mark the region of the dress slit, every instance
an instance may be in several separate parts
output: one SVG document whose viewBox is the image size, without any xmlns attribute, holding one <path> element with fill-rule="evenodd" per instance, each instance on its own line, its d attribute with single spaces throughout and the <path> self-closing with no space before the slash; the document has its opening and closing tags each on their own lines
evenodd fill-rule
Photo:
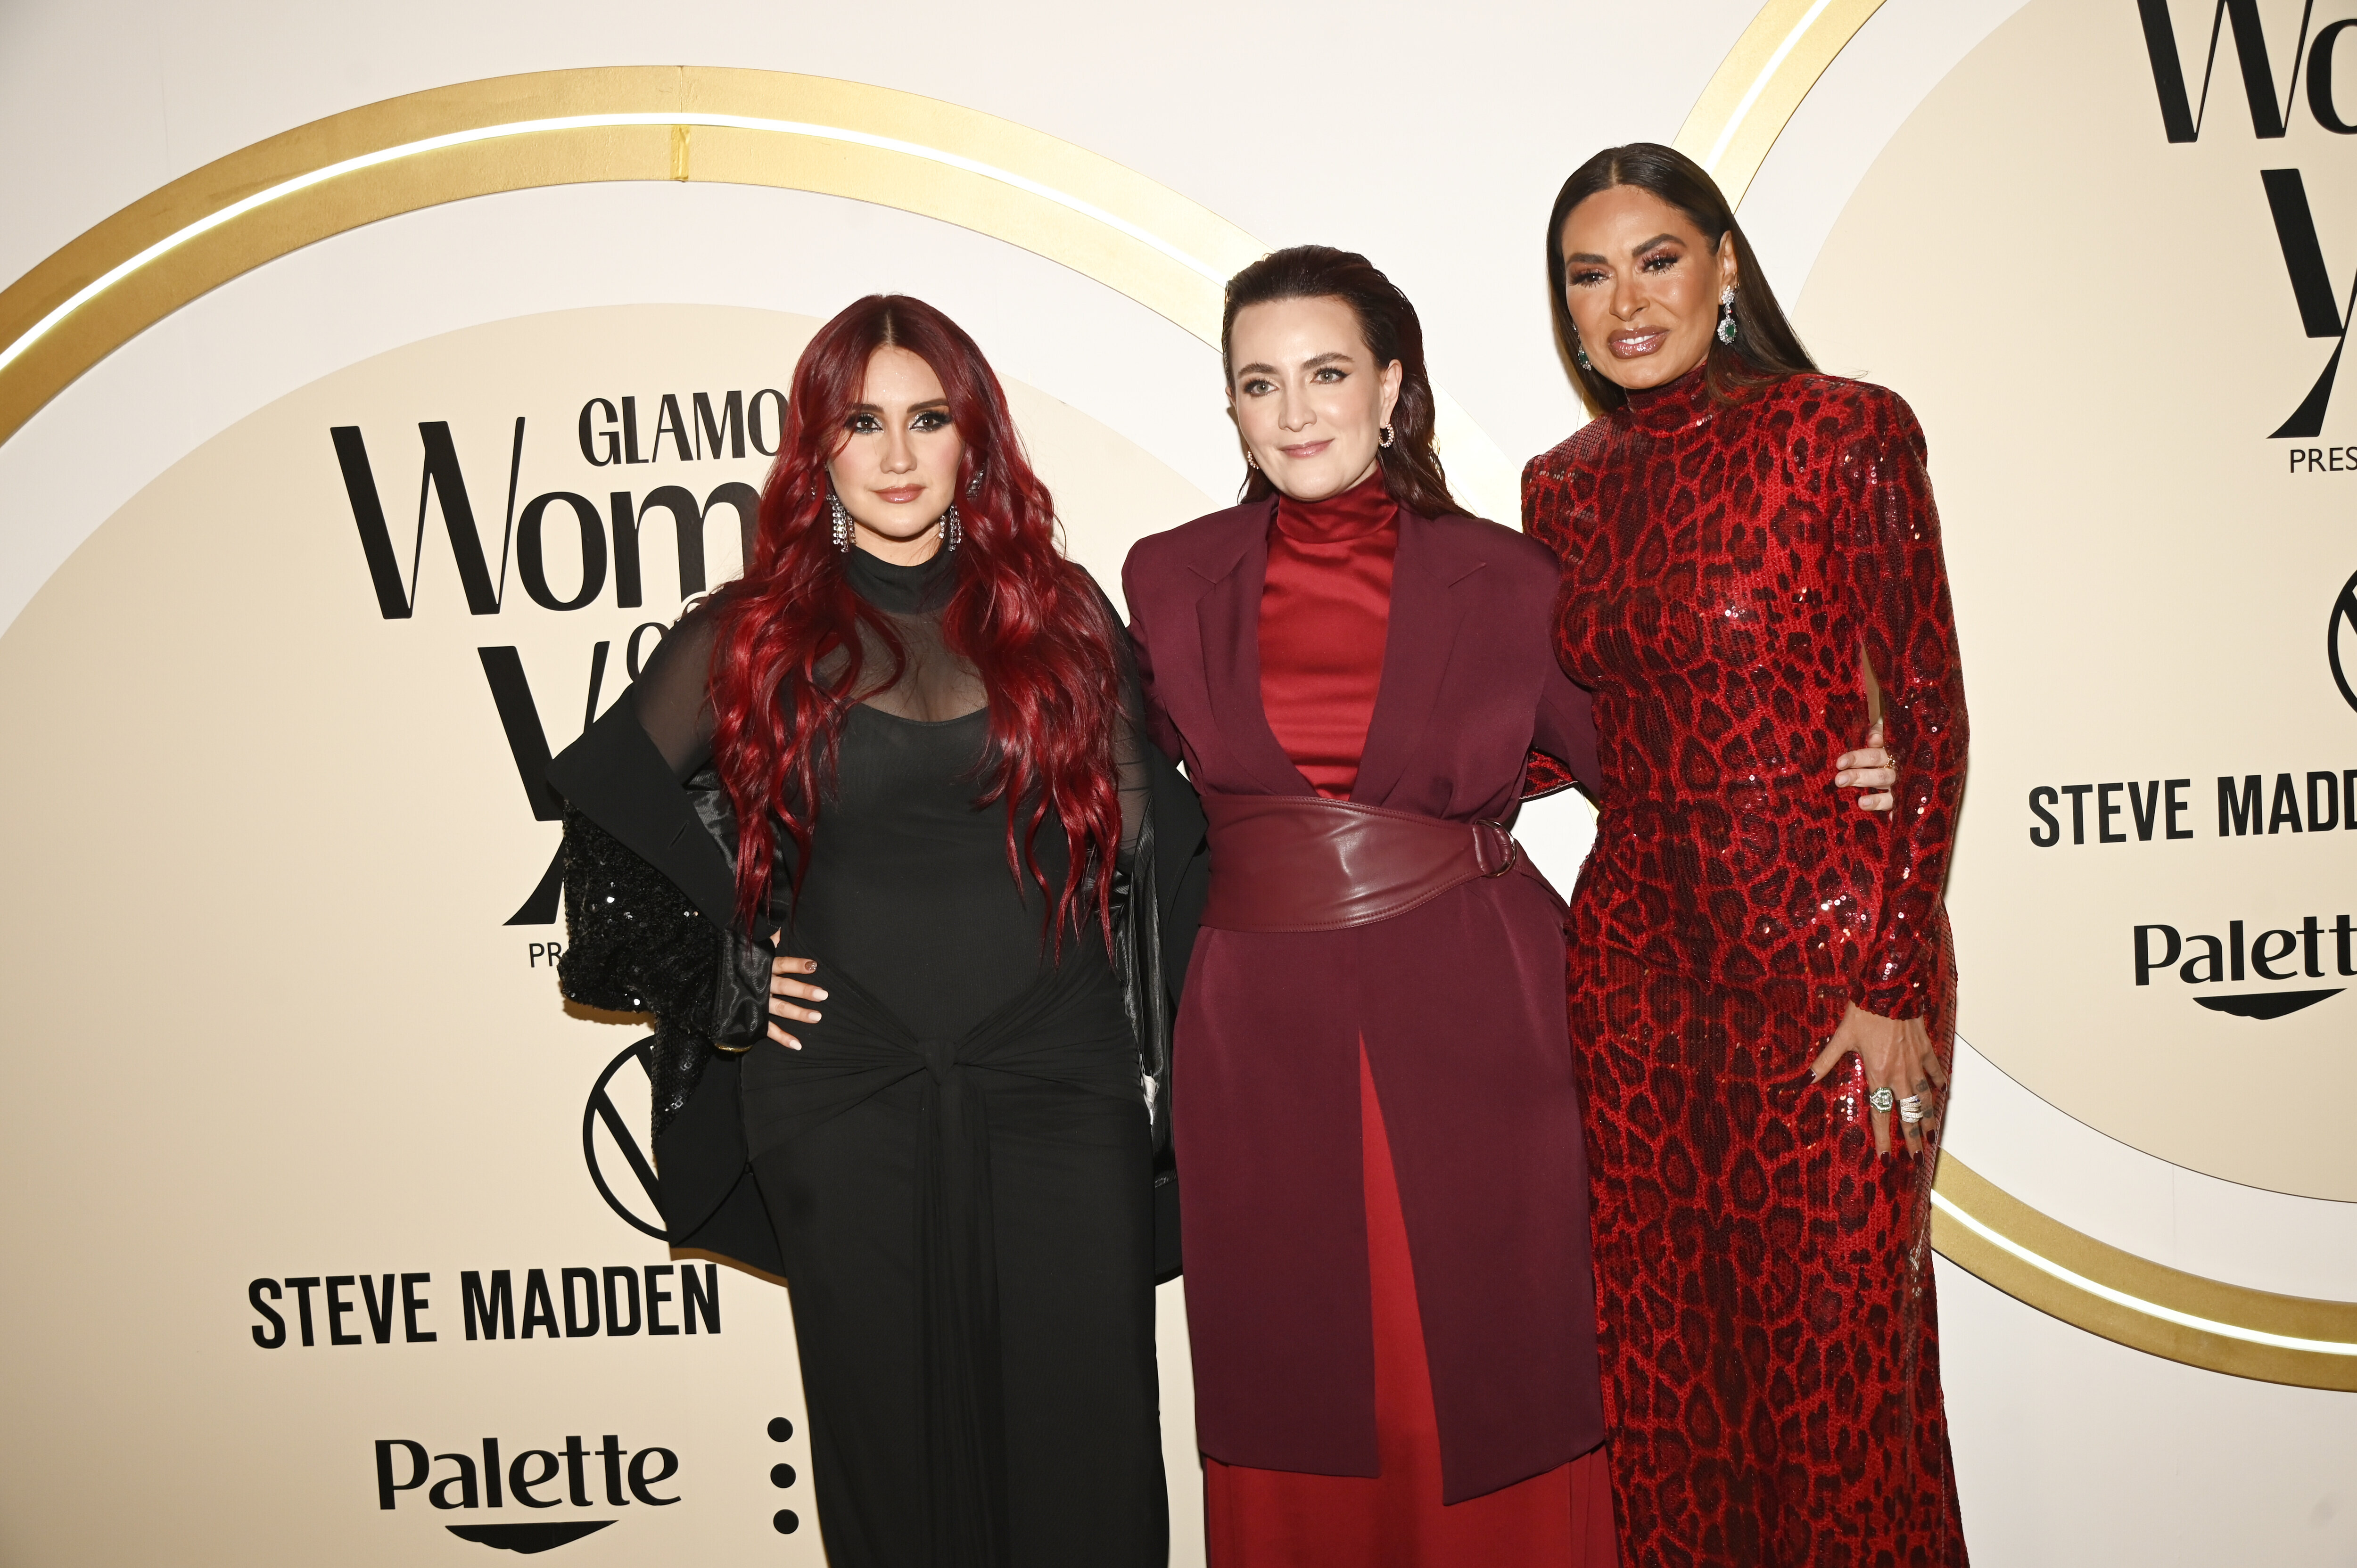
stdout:
<svg viewBox="0 0 2357 1568">
<path fill-rule="evenodd" d="M 1501 1563 L 1612 1568 L 1618 1561 L 1609 1476 L 1600 1449 L 1525 1481 L 1453 1505 L 1442 1505 L 1439 1438 L 1406 1229 L 1379 1099 L 1363 1044 L 1359 1051 L 1362 1163 L 1371 1283 L 1379 1476 L 1367 1477 L 1259 1469 L 1204 1459 L 1209 1556 L 1222 1568 L 1494 1568 Z"/>
</svg>

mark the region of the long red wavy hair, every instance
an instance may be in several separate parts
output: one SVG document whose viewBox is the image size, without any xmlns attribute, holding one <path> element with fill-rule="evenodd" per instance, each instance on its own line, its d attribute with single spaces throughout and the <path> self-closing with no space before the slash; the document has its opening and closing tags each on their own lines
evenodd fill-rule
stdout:
<svg viewBox="0 0 2357 1568">
<path fill-rule="evenodd" d="M 1096 918 L 1110 939 L 1110 867 L 1119 844 L 1120 815 L 1113 746 L 1123 693 L 1116 628 L 1088 575 L 1059 552 L 1052 499 L 1026 460 L 999 381 L 974 340 L 939 310 L 911 296 L 876 295 L 858 300 L 821 328 L 796 365 L 779 453 L 764 487 L 752 556 L 741 579 L 720 593 L 711 681 L 715 760 L 738 822 L 737 916 L 752 930 L 766 914 L 781 824 L 806 865 L 817 813 L 833 779 L 841 725 L 863 675 L 861 625 L 898 660 L 904 653 L 890 624 L 849 585 L 831 537 L 827 463 L 844 441 L 874 352 L 895 346 L 920 356 L 939 377 L 963 447 L 956 490 L 963 533 L 942 627 L 949 647 L 976 666 L 987 695 L 989 745 L 977 800 L 1006 803 L 1009 872 L 1047 893 L 1058 940 L 1091 888 Z M 1071 875 L 1051 889 L 1036 856 L 1036 833 L 1052 812 L 1070 843 Z M 821 675 L 822 663 L 840 650 L 845 661 Z"/>
</svg>

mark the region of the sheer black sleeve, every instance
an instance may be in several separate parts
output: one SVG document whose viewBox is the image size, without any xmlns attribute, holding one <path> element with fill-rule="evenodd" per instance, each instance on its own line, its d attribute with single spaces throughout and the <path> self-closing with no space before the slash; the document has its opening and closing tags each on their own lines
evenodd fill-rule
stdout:
<svg viewBox="0 0 2357 1568">
<path fill-rule="evenodd" d="M 715 719 L 709 695 L 709 671 L 718 618 L 709 599 L 685 615 L 661 641 L 629 693 L 635 716 L 678 780 L 684 782 L 710 759 Z"/>
<path fill-rule="evenodd" d="M 1125 870 L 1134 865 L 1153 800 L 1150 746 L 1146 734 L 1142 696 L 1136 674 L 1125 657 L 1126 637 L 1115 619 L 1116 639 L 1125 650 L 1122 707 L 1116 720 L 1113 740 L 1113 758 L 1121 814 L 1119 865 Z"/>
</svg>

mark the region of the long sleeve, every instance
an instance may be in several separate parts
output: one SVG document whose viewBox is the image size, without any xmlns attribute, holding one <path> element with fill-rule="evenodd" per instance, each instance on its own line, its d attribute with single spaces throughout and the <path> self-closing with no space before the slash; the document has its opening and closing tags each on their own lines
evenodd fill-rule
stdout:
<svg viewBox="0 0 2357 1568">
<path fill-rule="evenodd" d="M 710 759 L 715 721 L 709 697 L 709 670 L 717 628 L 714 605 L 708 600 L 689 612 L 662 638 L 630 690 L 628 698 L 632 714 L 678 780 L 684 782 Z"/>
<path fill-rule="evenodd" d="M 1601 800 L 1601 773 L 1590 693 L 1568 679 L 1549 650 L 1551 668 L 1542 691 L 1533 752 L 1526 766 L 1523 799 L 1536 799 L 1578 783 L 1592 799 Z M 1524 468 L 1522 486 L 1523 532 L 1542 543 L 1563 564 L 1571 546 L 1568 526 L 1552 489 L 1545 484 L 1541 458 L 1534 458 Z"/>
<path fill-rule="evenodd" d="M 569 999 L 610 1010 L 654 1013 L 659 1025 L 653 1068 L 653 1119 L 659 1133 L 685 1107 L 714 1043 L 739 1049 L 761 1036 L 767 1012 L 767 947 L 733 929 L 734 883 L 728 847 L 714 831 L 717 790 L 687 782 L 708 763 L 710 727 L 702 685 L 710 643 L 708 620 L 693 616 L 673 632 L 635 684 L 548 768 L 547 779 L 565 802 L 566 945 L 559 961 L 559 983 Z"/>
<path fill-rule="evenodd" d="M 1117 607 L 1082 567 L 1074 569 L 1092 592 L 1109 624 L 1121 675 L 1122 698 L 1112 740 L 1113 766 L 1121 814 L 1117 869 L 1126 874 L 1133 867 L 1152 807 L 1151 768 L 1140 673 L 1133 643 Z"/>
<path fill-rule="evenodd" d="M 1576 781 L 1593 798 L 1600 798 L 1601 776 L 1591 697 L 1555 667 L 1550 668 L 1543 683 L 1536 718 L 1533 757 L 1526 769 L 1525 798 L 1555 790 Z"/>
<path fill-rule="evenodd" d="M 1143 712 L 1147 736 L 1166 757 L 1176 759 L 1182 756 L 1178 731 L 1156 694 L 1153 657 L 1142 616 L 1129 627 L 1129 635 L 1143 701 Z M 1125 596 L 1134 607 L 1142 601 L 1130 579 L 1135 564 L 1135 555 L 1124 565 L 1124 584 Z"/>
<path fill-rule="evenodd" d="M 1887 744 L 1900 766 L 1898 799 L 1888 831 L 1881 918 L 1852 1001 L 1885 1016 L 1919 1017 L 1938 961 L 1939 919 L 1965 772 L 1968 728 L 1958 646 L 1921 431 L 1901 399 L 1887 394 L 1866 402 L 1860 425 L 1837 455 L 1835 548 L 1846 569 L 1837 580 L 1882 693 Z"/>
<path fill-rule="evenodd" d="M 1120 919 L 1115 956 L 1129 1018 L 1140 1046 L 1157 1155 L 1168 1149 L 1172 1036 L 1178 1000 L 1202 902 L 1203 817 L 1195 795 L 1169 759 L 1171 751 L 1152 740 L 1153 714 L 1144 694 L 1145 652 L 1125 628 L 1117 609 L 1099 593 L 1123 656 L 1124 700 L 1113 747 L 1123 822 L 1117 881 Z M 1176 1262 L 1157 1257 L 1157 1279 L 1176 1274 Z"/>
</svg>

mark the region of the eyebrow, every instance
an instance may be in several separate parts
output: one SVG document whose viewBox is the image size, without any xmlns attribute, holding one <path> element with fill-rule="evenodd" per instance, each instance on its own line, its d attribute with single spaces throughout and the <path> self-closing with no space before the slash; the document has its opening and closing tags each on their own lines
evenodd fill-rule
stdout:
<svg viewBox="0 0 2357 1568">
<path fill-rule="evenodd" d="M 1329 351 L 1311 358 L 1302 362 L 1302 369 L 1313 369 L 1337 362 L 1348 363 L 1353 361 L 1353 356 L 1344 351 Z M 1237 367 L 1234 374 L 1240 377 L 1249 373 L 1274 374 L 1278 372 L 1278 368 L 1265 362 L 1254 362 Z"/>
<path fill-rule="evenodd" d="M 909 406 L 909 412 L 915 413 L 939 409 L 945 411 L 949 408 L 948 401 L 945 396 Z M 885 412 L 882 405 L 863 402 L 853 404 L 849 412 L 854 413 L 865 412 L 880 413 Z"/>
<path fill-rule="evenodd" d="M 1640 254 L 1663 243 L 1682 243 L 1677 236 L 1665 231 L 1640 243 L 1632 248 L 1631 254 Z M 1609 264 L 1606 257 L 1593 252 L 1566 253 L 1564 259 L 1566 263 L 1585 263 L 1599 264 Z"/>
</svg>

